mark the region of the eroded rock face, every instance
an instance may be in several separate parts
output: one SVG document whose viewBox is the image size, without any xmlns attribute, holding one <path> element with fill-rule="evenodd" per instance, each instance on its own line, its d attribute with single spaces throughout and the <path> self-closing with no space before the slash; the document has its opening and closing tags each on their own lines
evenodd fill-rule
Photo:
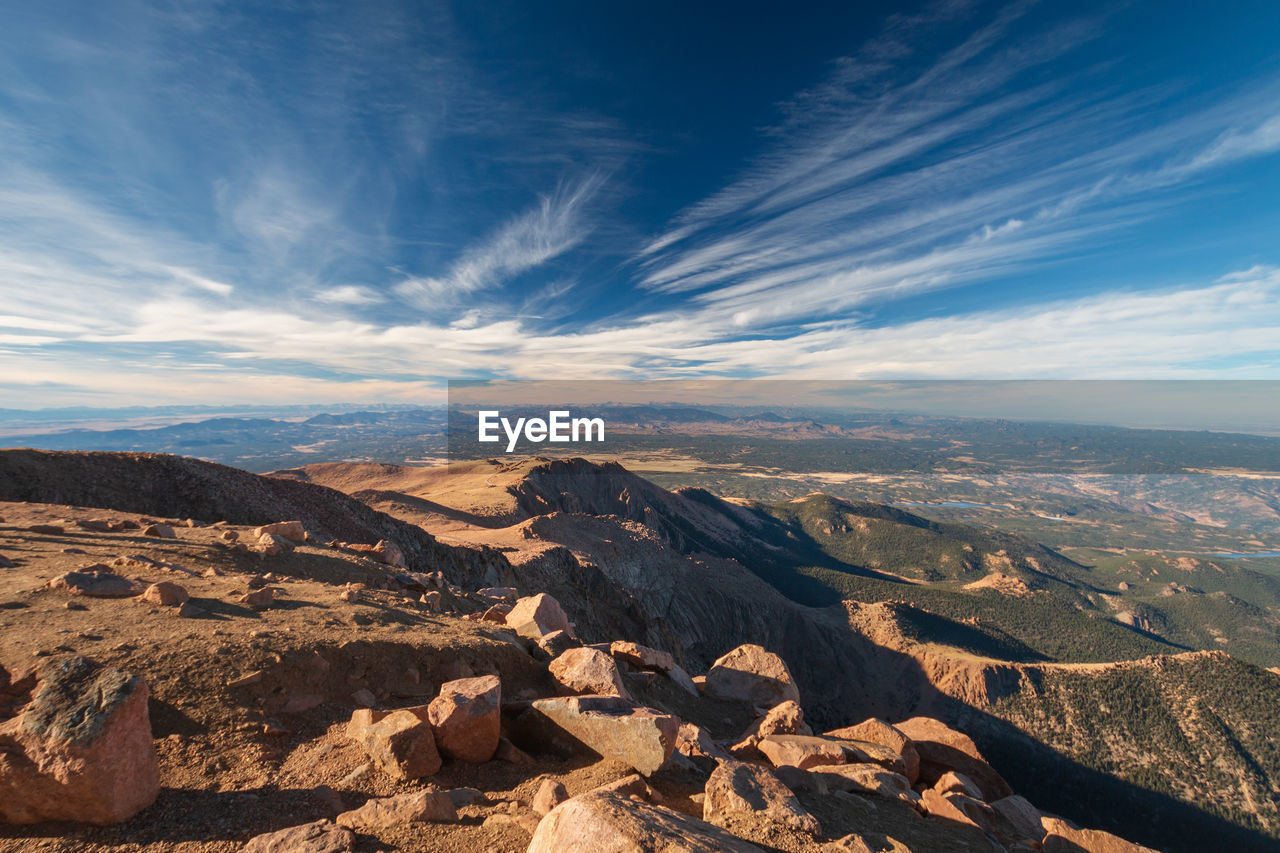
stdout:
<svg viewBox="0 0 1280 853">
<path fill-rule="evenodd" d="M 5 696 L 4 708 L 21 711 L 0 724 L 0 822 L 27 824 L 45 820 L 70 820 L 104 825 L 123 821 L 150 805 L 159 793 L 159 772 L 151 735 L 147 704 L 148 688 L 142 679 L 78 656 L 52 661 L 35 674 L 12 675 L 0 667 L 0 686 Z M 31 700 L 22 704 L 28 692 Z"/>
<path fill-rule="evenodd" d="M 734 814 L 748 814 L 815 835 L 820 834 L 822 828 L 817 820 L 807 812 L 791 790 L 766 768 L 750 763 L 735 761 L 724 761 L 711 775 L 706 784 L 703 816 L 704 820 L 717 825 L 726 825 Z"/>
<path fill-rule="evenodd" d="M 536 640 L 556 631 L 563 631 L 572 637 L 573 631 L 567 616 L 556 599 L 544 592 L 535 595 L 522 598 L 516 602 L 511 612 L 506 615 L 506 624 L 517 632 L 521 636 Z"/>
<path fill-rule="evenodd" d="M 913 742 L 900 730 L 886 721 L 878 718 L 870 718 L 859 724 L 827 732 L 827 736 L 848 740 L 871 742 L 891 748 L 902 757 L 905 769 L 904 774 L 913 785 L 918 780 L 920 771 L 920 758 Z"/>
<path fill-rule="evenodd" d="M 567 650 L 550 663 L 549 672 L 565 693 L 584 695 L 610 695 L 626 697 L 627 693 L 617 666 L 612 657 L 604 652 L 593 648 L 582 647 Z"/>
<path fill-rule="evenodd" d="M 789 700 L 799 703 L 799 693 L 789 670 L 781 658 L 758 645 L 744 644 L 734 649 L 714 662 L 706 675 L 705 687 L 707 694 L 717 698 L 748 702 L 757 707 L 770 708 Z"/>
<path fill-rule="evenodd" d="M 595 792 L 572 798 L 554 809 L 539 823 L 526 853 L 654 853 L 660 851 L 687 853 L 763 853 L 761 849 L 714 826 L 663 807 L 607 792 Z"/>
<path fill-rule="evenodd" d="M 491 759 L 497 747 L 500 734 L 501 683 L 498 676 L 489 675 L 452 681 L 442 684 L 440 695 L 428 705 L 428 718 L 435 732 L 436 744 L 440 752 L 446 757 L 480 764 Z"/>
<path fill-rule="evenodd" d="M 638 706 L 623 698 L 611 696 L 577 696 L 536 700 L 520 719 L 520 726 L 530 742 L 563 751 L 584 747 L 594 753 L 626 763 L 645 776 L 652 775 L 669 758 L 674 750 L 680 723 L 678 718 L 649 708 Z"/>
<path fill-rule="evenodd" d="M 292 827 L 254 837 L 244 847 L 241 853 L 349 853 L 355 849 L 355 834 L 345 826 L 339 826 L 327 820 L 321 820 L 310 823 Z"/>
</svg>

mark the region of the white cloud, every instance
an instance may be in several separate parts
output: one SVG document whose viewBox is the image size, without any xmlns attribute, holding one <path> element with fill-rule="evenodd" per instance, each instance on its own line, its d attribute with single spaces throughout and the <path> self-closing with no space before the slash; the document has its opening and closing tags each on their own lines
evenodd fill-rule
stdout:
<svg viewBox="0 0 1280 853">
<path fill-rule="evenodd" d="M 442 300 L 493 288 L 576 247 L 590 233 L 590 227 L 582 221 L 582 210 L 603 184 L 604 176 L 593 172 L 569 187 L 562 186 L 552 194 L 541 198 L 536 206 L 508 222 L 497 231 L 478 244 L 467 248 L 444 276 L 415 278 L 402 282 L 394 288 L 401 297 L 425 309 L 438 308 Z"/>
<path fill-rule="evenodd" d="M 386 300 L 381 294 L 371 288 L 357 285 L 344 285 L 318 291 L 314 296 L 315 301 L 332 304 L 355 305 L 368 305 L 380 303 Z"/>
</svg>

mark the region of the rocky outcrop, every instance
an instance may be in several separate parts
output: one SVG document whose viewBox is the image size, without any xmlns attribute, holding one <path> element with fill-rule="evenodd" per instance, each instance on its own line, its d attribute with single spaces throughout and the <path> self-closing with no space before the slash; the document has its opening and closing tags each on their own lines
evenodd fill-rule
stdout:
<svg viewBox="0 0 1280 853">
<path fill-rule="evenodd" d="M 0 822 L 27 824 L 47 820 L 68 820 L 107 825 L 128 819 L 151 804 L 159 793 L 159 772 L 150 728 L 147 685 L 139 678 L 76 656 L 53 661 L 34 673 L 16 674 L 0 668 L 0 708 L 19 706 L 19 712 L 0 723 Z"/>
<path fill-rule="evenodd" d="M 362 502 L 337 490 L 284 477 L 260 476 L 226 466 L 178 456 L 137 453 L 88 453 L 21 449 L 0 451 L 0 499 L 96 507 L 168 518 L 190 518 L 246 525 L 264 525 L 277 522 L 282 517 L 297 520 L 320 541 L 376 542 L 384 539 L 400 548 L 409 568 L 418 571 L 443 570 L 453 582 L 477 587 L 507 585 L 515 581 L 508 563 L 496 551 L 442 544 L 419 527 L 374 510 Z"/>
</svg>

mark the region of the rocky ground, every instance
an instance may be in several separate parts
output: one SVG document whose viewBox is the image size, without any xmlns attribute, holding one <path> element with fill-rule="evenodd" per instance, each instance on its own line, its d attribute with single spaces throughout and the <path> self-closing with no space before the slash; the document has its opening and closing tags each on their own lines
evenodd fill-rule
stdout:
<svg viewBox="0 0 1280 853">
<path fill-rule="evenodd" d="M 967 737 L 933 719 L 875 721 L 815 736 L 786 661 L 755 645 L 729 649 L 704 673 L 686 674 L 666 652 L 625 642 L 582 644 L 573 634 L 581 615 L 534 588 L 464 588 L 446 573 L 406 571 L 394 544 L 322 542 L 298 523 L 259 528 L 60 505 L 8 502 L 0 511 L 0 850 L 367 851 L 932 850 L 1139 851 L 1114 836 L 1077 829 L 1018 798 Z"/>
</svg>

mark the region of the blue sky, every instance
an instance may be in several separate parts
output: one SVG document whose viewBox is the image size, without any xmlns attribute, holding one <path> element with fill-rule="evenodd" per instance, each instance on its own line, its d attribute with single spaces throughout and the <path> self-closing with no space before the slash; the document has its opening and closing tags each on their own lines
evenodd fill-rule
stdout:
<svg viewBox="0 0 1280 853">
<path fill-rule="evenodd" d="M 69 3 L 0 1 L 0 407 L 33 408 L 74 404 L 396 402 L 438 399 L 446 378 L 770 377 L 843 378 L 1280 378 L 1280 7 L 1273 3 L 632 3 Z"/>
</svg>

